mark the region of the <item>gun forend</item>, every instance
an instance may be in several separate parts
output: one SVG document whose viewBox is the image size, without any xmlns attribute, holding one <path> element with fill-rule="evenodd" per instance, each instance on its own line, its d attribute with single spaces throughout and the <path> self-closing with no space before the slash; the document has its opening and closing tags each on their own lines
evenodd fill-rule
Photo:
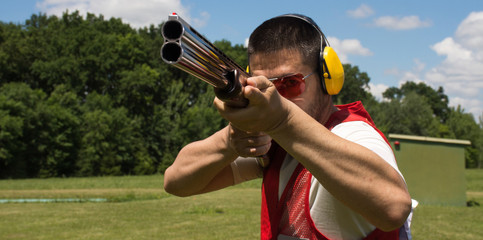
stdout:
<svg viewBox="0 0 483 240">
<path fill-rule="evenodd" d="M 162 30 L 162 34 L 165 40 L 161 50 L 161 56 L 164 61 L 206 82 L 214 87 L 217 97 L 233 106 L 245 106 L 249 103 L 241 94 L 241 82 L 245 82 L 249 75 L 236 63 L 228 57 L 200 34 L 180 17 L 177 14 L 173 13 L 164 24 Z"/>
</svg>

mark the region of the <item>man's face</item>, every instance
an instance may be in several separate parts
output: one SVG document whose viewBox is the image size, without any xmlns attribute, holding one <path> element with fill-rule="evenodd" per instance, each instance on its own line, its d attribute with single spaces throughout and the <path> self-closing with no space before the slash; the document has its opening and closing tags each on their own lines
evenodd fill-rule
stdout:
<svg viewBox="0 0 483 240">
<path fill-rule="evenodd" d="M 254 77 L 255 76 L 264 76 L 268 78 L 276 78 L 299 73 L 305 76 L 315 71 L 311 66 L 304 64 L 301 54 L 297 51 L 291 50 L 282 50 L 274 53 L 266 54 L 252 54 L 250 57 L 250 69 Z M 320 121 L 321 109 L 322 105 L 324 105 L 323 96 L 317 73 L 314 73 L 305 79 L 305 91 L 298 96 L 289 99 L 315 119 Z"/>
</svg>

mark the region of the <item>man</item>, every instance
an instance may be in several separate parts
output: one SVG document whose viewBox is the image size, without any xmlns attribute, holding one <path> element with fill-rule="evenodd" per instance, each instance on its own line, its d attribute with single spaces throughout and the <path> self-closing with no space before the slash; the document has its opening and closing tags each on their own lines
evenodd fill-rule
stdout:
<svg viewBox="0 0 483 240">
<path fill-rule="evenodd" d="M 182 149 L 173 164 L 165 172 L 165 190 L 180 197 L 209 192 L 263 176 L 262 197 L 261 239 L 399 239 L 406 231 L 400 231 L 411 210 L 411 200 L 403 178 L 398 169 L 391 149 L 384 137 L 375 127 L 372 121 L 359 102 L 335 107 L 323 81 L 330 78 L 324 57 L 320 56 L 327 46 L 326 40 L 321 31 L 310 18 L 300 15 L 283 15 L 264 22 L 251 34 L 248 47 L 250 72 L 253 77 L 248 78 L 242 94 L 250 101 L 246 108 L 233 108 L 218 99 L 213 102 L 220 113 L 230 124 L 206 139 L 189 144 Z M 270 163 L 267 167 L 257 156 L 268 154 Z"/>
</svg>

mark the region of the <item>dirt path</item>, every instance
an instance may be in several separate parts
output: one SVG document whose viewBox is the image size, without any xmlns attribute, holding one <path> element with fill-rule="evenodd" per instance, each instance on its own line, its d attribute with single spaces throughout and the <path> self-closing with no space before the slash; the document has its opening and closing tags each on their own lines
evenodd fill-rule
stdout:
<svg viewBox="0 0 483 240">
<path fill-rule="evenodd" d="M 468 191 L 466 192 L 467 196 L 472 197 L 483 197 L 483 192 L 476 192 Z"/>
</svg>

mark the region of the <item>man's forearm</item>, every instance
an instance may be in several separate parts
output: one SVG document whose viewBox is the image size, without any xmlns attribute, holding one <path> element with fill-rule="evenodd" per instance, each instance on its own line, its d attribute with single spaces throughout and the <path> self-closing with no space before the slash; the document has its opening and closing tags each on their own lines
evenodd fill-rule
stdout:
<svg viewBox="0 0 483 240">
<path fill-rule="evenodd" d="M 180 196 L 188 196 L 214 190 L 228 186 L 233 185 L 233 176 L 231 173 L 230 163 L 239 156 L 229 148 L 227 142 L 227 128 L 224 128 L 206 139 L 192 143 L 184 147 L 179 153 L 173 164 L 166 170 L 164 178 L 164 186 L 166 191 L 172 194 Z"/>
</svg>

